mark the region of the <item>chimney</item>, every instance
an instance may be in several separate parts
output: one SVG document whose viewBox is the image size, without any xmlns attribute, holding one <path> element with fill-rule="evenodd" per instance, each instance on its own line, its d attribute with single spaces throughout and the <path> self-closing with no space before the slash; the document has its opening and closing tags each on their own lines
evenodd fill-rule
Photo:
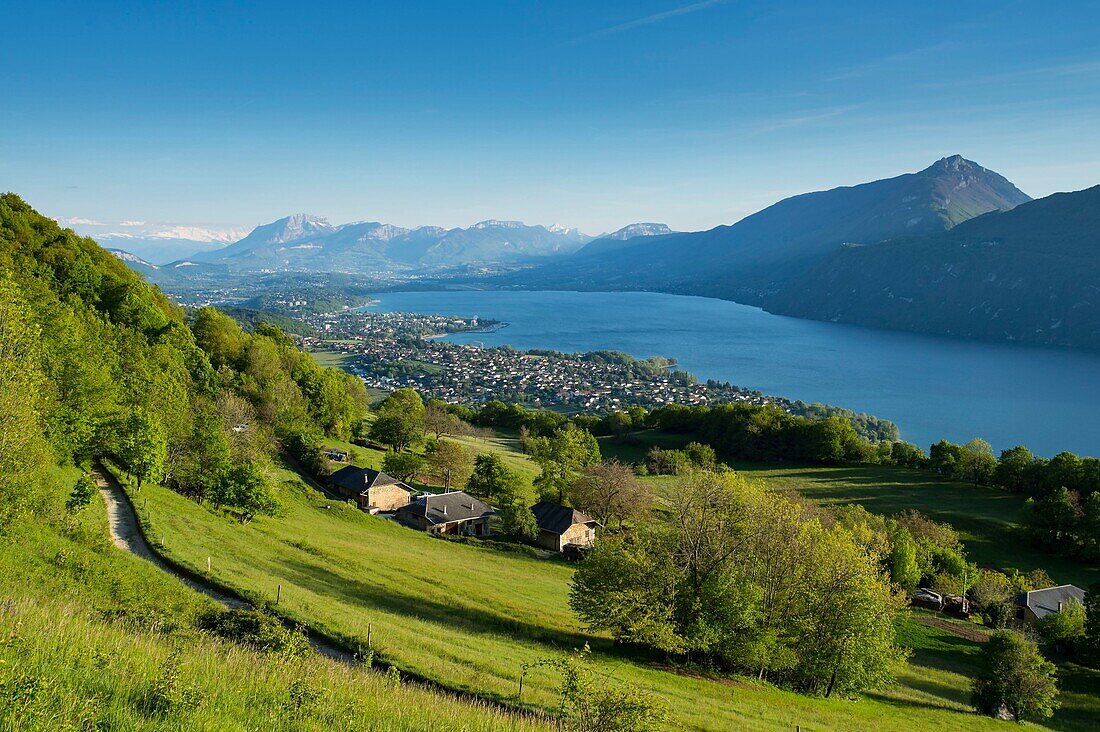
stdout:
<svg viewBox="0 0 1100 732">
<path fill-rule="evenodd" d="M 1063 609 L 1063 603 L 1062 601 L 1058 601 L 1057 610 L 1057 612 L 1061 613 Z"/>
<path fill-rule="evenodd" d="M 447 507 L 445 503 L 442 507 L 442 513 L 445 517 L 447 514 Z"/>
</svg>

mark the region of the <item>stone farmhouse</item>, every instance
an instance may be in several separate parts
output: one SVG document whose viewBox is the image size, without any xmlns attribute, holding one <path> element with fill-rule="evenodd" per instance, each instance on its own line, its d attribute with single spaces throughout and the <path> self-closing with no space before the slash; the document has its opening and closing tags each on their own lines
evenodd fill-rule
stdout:
<svg viewBox="0 0 1100 732">
<path fill-rule="evenodd" d="M 373 514 L 381 512 L 391 512 L 409 504 L 412 490 L 408 485 L 391 476 L 376 470 L 349 465 L 333 473 L 329 480 L 332 489 L 343 498 L 355 500 L 360 509 Z"/>
<path fill-rule="evenodd" d="M 593 544 L 598 523 L 580 511 L 551 502 L 543 501 L 532 506 L 531 510 L 535 517 L 539 531 L 536 541 L 538 545 L 554 551 L 564 551 L 566 547 L 589 547 Z"/>
<path fill-rule="evenodd" d="M 451 534 L 483 537 L 491 535 L 490 520 L 496 511 L 491 506 L 461 491 L 453 491 L 440 494 L 427 494 L 397 510 L 396 519 L 403 525 L 433 534 Z"/>
</svg>

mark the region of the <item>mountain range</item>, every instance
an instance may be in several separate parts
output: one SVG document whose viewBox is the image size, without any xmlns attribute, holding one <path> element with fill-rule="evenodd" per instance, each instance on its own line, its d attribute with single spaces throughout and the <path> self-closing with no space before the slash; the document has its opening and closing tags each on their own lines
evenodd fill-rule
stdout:
<svg viewBox="0 0 1100 732">
<path fill-rule="evenodd" d="M 153 281 L 168 285 L 192 278 L 263 272 L 328 272 L 355 275 L 413 273 L 430 283 L 433 276 L 480 286 L 538 289 L 645 290 L 718 297 L 761 306 L 774 313 L 888 328 L 988 339 L 1100 348 L 1100 187 L 1033 200 L 1004 177 L 958 155 L 941 159 L 924 170 L 872 182 L 790 197 L 735 223 L 700 232 L 675 232 L 663 224 L 639 223 L 593 238 L 573 229 L 488 220 L 464 229 L 423 226 L 411 229 L 375 222 L 334 225 L 322 218 L 299 214 L 261 226 L 233 244 L 160 266 L 121 251 L 114 252 Z"/>
<path fill-rule="evenodd" d="M 987 213 L 939 234 L 925 237 L 904 237 L 873 246 L 840 248 L 818 262 L 811 270 L 764 300 L 766 310 L 786 315 L 896 329 L 986 339 L 1100 349 L 1100 186 L 1073 193 L 1061 193 L 1023 204 L 1009 211 Z"/>
<path fill-rule="evenodd" d="M 864 184 L 795 196 L 781 201 L 734 224 L 701 232 L 673 233 L 619 242 L 605 238 L 590 243 L 568 261 L 546 264 L 527 276 L 529 282 L 541 287 L 567 286 L 588 289 L 644 289 L 719 297 L 755 304 L 762 303 L 764 296 L 808 270 L 821 257 L 844 245 L 873 244 L 900 236 L 919 236 L 942 232 L 963 221 L 989 211 L 1010 209 L 1031 199 L 1003 177 L 957 155 L 943 159 L 922 171 Z"/>
<path fill-rule="evenodd" d="M 427 225 L 411 229 L 377 222 L 362 222 L 334 225 L 323 218 L 298 213 L 256 228 L 244 238 L 221 249 L 196 253 L 188 259 L 225 265 L 235 272 L 264 271 L 320 271 L 365 273 L 394 270 L 429 269 L 529 262 L 548 257 L 573 253 L 593 239 L 573 228 L 532 226 L 514 221 L 487 220 L 466 228 L 446 229 Z"/>
</svg>

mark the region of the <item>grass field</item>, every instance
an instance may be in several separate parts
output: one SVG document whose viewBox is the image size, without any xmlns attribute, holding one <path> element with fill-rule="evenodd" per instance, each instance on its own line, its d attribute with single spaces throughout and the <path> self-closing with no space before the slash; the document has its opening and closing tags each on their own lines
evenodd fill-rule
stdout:
<svg viewBox="0 0 1100 732">
<path fill-rule="evenodd" d="M 349 355 L 331 351 L 312 351 L 310 354 L 313 358 L 320 366 L 340 369 L 344 366 L 345 362 L 349 359 Z"/>
<path fill-rule="evenodd" d="M 380 673 L 348 666 L 310 654 L 300 658 L 286 658 L 217 639 L 194 628 L 198 613 L 215 608 L 214 603 L 149 564 L 115 548 L 108 539 L 105 509 L 98 496 L 75 519 L 60 515 L 54 525 L 29 519 L 7 528 L 0 542 L 0 729 L 11 730 L 283 730 L 480 730 L 549 730 L 551 725 L 410 684 L 397 684 Z M 60 473 L 60 485 L 71 485 L 75 472 Z"/>
<path fill-rule="evenodd" d="M 281 585 L 280 611 L 352 647 L 365 645 L 369 626 L 375 651 L 401 668 L 451 687 L 514 704 L 521 665 L 590 643 L 599 669 L 613 679 L 634 683 L 660 695 L 670 704 L 672 729 L 853 729 L 998 729 L 1004 724 L 970 713 L 966 698 L 973 667 L 968 657 L 937 652 L 937 646 L 952 648 L 959 639 L 944 631 L 916 631 L 914 621 L 901 620 L 903 636 L 919 649 L 896 685 L 855 700 L 809 698 L 743 679 L 711 679 L 664 670 L 659 658 L 625 654 L 604 637 L 593 636 L 579 627 L 566 602 L 572 568 L 559 560 L 539 560 L 531 556 L 432 538 L 324 498 L 303 486 L 290 472 L 281 474 L 285 513 L 278 517 L 261 517 L 243 526 L 158 486 L 145 486 L 134 500 L 151 539 L 176 562 L 203 573 L 211 556 L 214 580 L 257 598 L 272 601 Z M 553 678 L 534 670 L 525 682 L 523 704 L 546 708 L 552 701 Z M 1080 700 L 1072 702 L 1053 722 L 1057 729 L 1086 729 Z"/>
</svg>

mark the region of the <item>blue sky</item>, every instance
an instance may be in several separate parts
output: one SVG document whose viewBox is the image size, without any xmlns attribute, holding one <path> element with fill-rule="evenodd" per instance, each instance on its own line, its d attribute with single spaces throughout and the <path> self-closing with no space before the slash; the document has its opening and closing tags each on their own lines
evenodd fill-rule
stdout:
<svg viewBox="0 0 1100 732">
<path fill-rule="evenodd" d="M 914 171 L 947 154 L 960 153 L 1006 175 L 1032 196 L 1100 184 L 1100 2 L 841 3 L 648 0 L 630 2 L 174 3 L 8 2 L 0 51 L 0 188 L 15 190 L 48 215 L 103 221 L 249 226 L 302 210 L 337 221 L 378 220 L 401 225 L 466 225 L 488 217 L 568 224 L 594 234 L 636 221 L 661 221 L 684 231 L 730 223 L 787 195 Z"/>
</svg>

